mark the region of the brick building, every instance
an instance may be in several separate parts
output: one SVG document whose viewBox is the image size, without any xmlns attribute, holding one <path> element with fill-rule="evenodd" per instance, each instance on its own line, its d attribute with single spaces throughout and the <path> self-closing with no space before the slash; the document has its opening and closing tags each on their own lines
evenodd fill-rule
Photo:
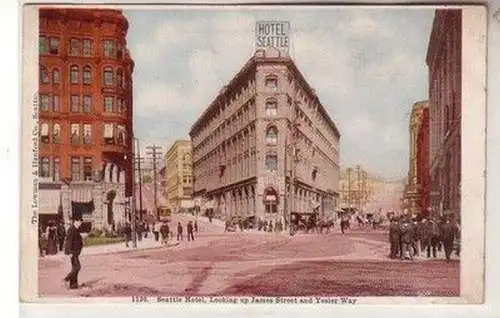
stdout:
<svg viewBox="0 0 500 318">
<path fill-rule="evenodd" d="M 311 212 L 330 213 L 336 208 L 338 197 L 339 169 L 339 131 L 315 93 L 291 59 L 259 50 L 221 91 L 192 127 L 190 133 L 193 151 L 194 194 L 197 202 L 204 201 L 206 208 L 212 209 L 216 215 L 225 219 L 235 216 L 255 216 L 262 219 L 289 220 L 290 212 Z"/>
<path fill-rule="evenodd" d="M 428 209 L 430 206 L 430 197 L 431 185 L 429 171 L 429 106 L 423 108 L 417 134 L 417 151 L 416 155 L 417 175 L 417 183 L 420 189 L 419 194 L 420 195 L 419 206 L 421 212 L 423 216 L 428 216 Z"/>
<path fill-rule="evenodd" d="M 56 9 L 40 9 L 39 14 L 39 96 L 40 164 L 41 189 L 50 189 L 54 191 L 41 192 L 40 197 L 51 203 L 42 207 L 41 214 L 53 214 L 55 209 L 66 219 L 73 213 L 83 213 L 88 222 L 100 226 L 116 222 L 113 209 L 123 214 L 126 198 L 132 195 L 132 113 L 132 75 L 134 64 L 126 47 L 127 21 L 120 10 Z M 60 204 L 55 203 L 58 195 Z"/>
<path fill-rule="evenodd" d="M 192 157 L 192 149 L 190 140 L 177 140 L 170 148 L 165 155 L 166 171 L 165 169 L 166 191 L 169 205 L 173 210 L 174 212 L 178 212 L 189 209 L 193 207 L 193 202 L 192 198 L 193 186 Z"/>
<path fill-rule="evenodd" d="M 407 182 L 405 187 L 404 202 L 404 207 L 409 209 L 411 214 L 418 215 L 427 210 L 428 205 L 421 205 L 425 199 L 423 195 L 424 189 L 424 182 L 427 182 L 426 176 L 428 175 L 428 133 L 424 132 L 425 127 L 424 122 L 425 118 L 428 113 L 428 101 L 421 101 L 413 104 L 409 121 L 409 166 Z M 427 136 L 427 140 L 424 138 Z"/>
<path fill-rule="evenodd" d="M 460 9 L 441 9 L 436 10 L 428 48 L 426 61 L 429 69 L 429 122 L 430 132 L 429 136 L 430 142 L 429 163 L 431 183 L 430 204 L 434 211 L 439 214 L 449 212 L 459 216 L 460 212 L 461 149 L 461 74 L 462 32 L 462 13 Z"/>
</svg>

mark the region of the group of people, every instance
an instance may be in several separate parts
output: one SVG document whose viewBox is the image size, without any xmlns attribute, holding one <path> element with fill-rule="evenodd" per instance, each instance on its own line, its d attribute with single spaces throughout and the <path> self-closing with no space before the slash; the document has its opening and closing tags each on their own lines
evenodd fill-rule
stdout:
<svg viewBox="0 0 500 318">
<path fill-rule="evenodd" d="M 165 245 L 167 244 L 169 239 L 173 238 L 174 234 L 174 231 L 170 229 L 168 221 L 160 221 L 154 222 L 150 227 L 147 222 L 141 221 L 136 224 L 136 228 L 137 240 L 141 241 L 143 237 L 147 238 L 149 232 L 152 232 L 155 241 L 160 242 Z M 198 233 L 198 224 L 196 220 L 194 222 L 189 220 L 186 226 L 187 238 L 188 241 L 194 241 L 194 233 Z M 131 224 L 127 222 L 123 230 L 123 234 L 125 238 L 125 243 L 128 248 L 129 244 L 132 239 L 132 228 Z M 184 228 L 181 222 L 178 222 L 176 236 L 177 234 L 177 241 L 182 241 L 184 237 L 183 236 Z"/>
<path fill-rule="evenodd" d="M 38 244 L 39 242 L 39 255 L 42 257 L 46 255 L 53 255 L 63 251 L 64 244 L 66 239 L 66 229 L 63 223 L 57 223 L 54 221 L 49 221 L 46 227 L 40 226 L 38 235 L 39 237 Z"/>
<path fill-rule="evenodd" d="M 449 261 L 454 250 L 458 257 L 460 254 L 460 226 L 459 222 L 455 222 L 451 217 L 431 218 L 423 218 L 419 220 L 412 218 L 405 213 L 402 217 L 392 217 L 389 229 L 390 258 L 412 259 L 422 253 L 428 258 L 432 257 L 436 258 L 438 251 L 444 250 L 446 259 Z"/>
</svg>

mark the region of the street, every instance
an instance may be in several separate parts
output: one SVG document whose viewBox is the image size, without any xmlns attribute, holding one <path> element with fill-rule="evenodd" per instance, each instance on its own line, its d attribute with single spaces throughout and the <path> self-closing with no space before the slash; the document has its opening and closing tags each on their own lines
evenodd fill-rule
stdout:
<svg viewBox="0 0 500 318">
<path fill-rule="evenodd" d="M 298 234 L 292 237 L 284 233 L 269 233 L 256 231 L 224 233 L 222 223 L 210 223 L 204 218 L 198 218 L 200 230 L 192 243 L 185 240 L 162 248 L 149 238 L 139 243 L 139 247 L 149 244 L 152 248 L 132 250 L 124 248 L 122 244 L 116 247 L 117 252 L 107 250 L 101 253 L 85 254 L 81 256 L 82 268 L 79 281 L 82 286 L 77 290 L 68 290 L 62 279 L 70 268 L 69 257 L 61 254 L 49 257 L 39 258 L 39 293 L 41 297 L 84 297 L 167 296 L 208 295 L 229 296 L 429 296 L 459 296 L 459 260 L 447 262 L 441 257 L 431 260 L 420 257 L 411 262 L 388 259 L 389 245 L 384 239 L 388 236 L 384 231 L 356 230 L 343 235 L 336 230 L 328 234 Z M 179 220 L 184 224 L 195 217 L 180 215 L 174 217 L 171 227 Z"/>
</svg>

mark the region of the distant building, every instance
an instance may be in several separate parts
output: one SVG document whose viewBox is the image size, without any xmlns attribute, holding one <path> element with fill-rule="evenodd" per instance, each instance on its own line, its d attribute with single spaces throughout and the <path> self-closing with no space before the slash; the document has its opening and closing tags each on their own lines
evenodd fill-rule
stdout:
<svg viewBox="0 0 500 318">
<path fill-rule="evenodd" d="M 218 216 L 225 219 L 235 216 L 255 217 L 272 220 L 288 220 L 291 212 L 304 213 L 332 213 L 338 204 L 339 166 L 339 147 L 340 133 L 326 110 L 293 61 L 287 57 L 268 54 L 258 50 L 201 115 L 191 128 L 190 134 L 193 144 L 194 194 L 203 211 L 211 209 Z"/>
<path fill-rule="evenodd" d="M 404 200 L 404 207 L 409 209 L 411 214 L 418 215 L 427 210 L 428 198 L 428 147 L 428 101 L 422 101 L 413 104 L 411 114 L 409 120 L 409 164 L 408 177 L 405 189 Z"/>
<path fill-rule="evenodd" d="M 429 122 L 430 132 L 429 136 L 430 142 L 429 163 L 431 184 L 430 199 L 430 205 L 436 213 L 442 214 L 448 212 L 452 213 L 459 217 L 461 197 L 460 191 L 461 175 L 461 99 L 462 13 L 461 9 L 440 9 L 436 10 L 428 48 L 426 61 L 429 69 Z"/>
<path fill-rule="evenodd" d="M 341 203 L 340 207 L 347 208 L 355 208 L 362 212 L 372 213 L 388 206 L 386 203 L 375 201 L 375 195 L 380 195 L 385 189 L 387 182 L 381 178 L 370 174 L 359 165 L 351 167 L 343 168 L 341 171 L 340 186 L 340 199 Z"/>
<path fill-rule="evenodd" d="M 192 157 L 192 150 L 191 141 L 187 140 L 177 140 L 166 153 L 165 158 L 166 165 L 165 176 L 166 191 L 168 199 L 168 203 L 173 212 L 178 212 L 185 211 L 194 207 L 193 198 L 193 180 Z"/>
<path fill-rule="evenodd" d="M 69 221 L 72 214 L 81 214 L 85 222 L 85 228 L 109 226 L 125 220 L 127 198 L 132 197 L 132 115 L 132 74 L 134 65 L 126 45 L 128 22 L 120 10 L 100 9 L 59 9 L 45 8 L 39 10 L 39 71 L 40 179 L 41 183 L 40 192 L 40 217 L 42 225 L 49 219 Z"/>
</svg>

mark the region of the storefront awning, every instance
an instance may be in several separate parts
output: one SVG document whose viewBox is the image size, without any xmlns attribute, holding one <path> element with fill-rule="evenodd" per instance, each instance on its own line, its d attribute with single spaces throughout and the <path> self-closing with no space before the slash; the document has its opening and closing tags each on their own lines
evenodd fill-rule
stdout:
<svg viewBox="0 0 500 318">
<path fill-rule="evenodd" d="M 39 189 L 39 205 L 38 203 L 39 210 L 39 214 L 57 215 L 61 204 L 61 198 L 60 194 L 61 194 L 60 190 L 54 189 L 49 190 L 47 189 Z"/>
</svg>

